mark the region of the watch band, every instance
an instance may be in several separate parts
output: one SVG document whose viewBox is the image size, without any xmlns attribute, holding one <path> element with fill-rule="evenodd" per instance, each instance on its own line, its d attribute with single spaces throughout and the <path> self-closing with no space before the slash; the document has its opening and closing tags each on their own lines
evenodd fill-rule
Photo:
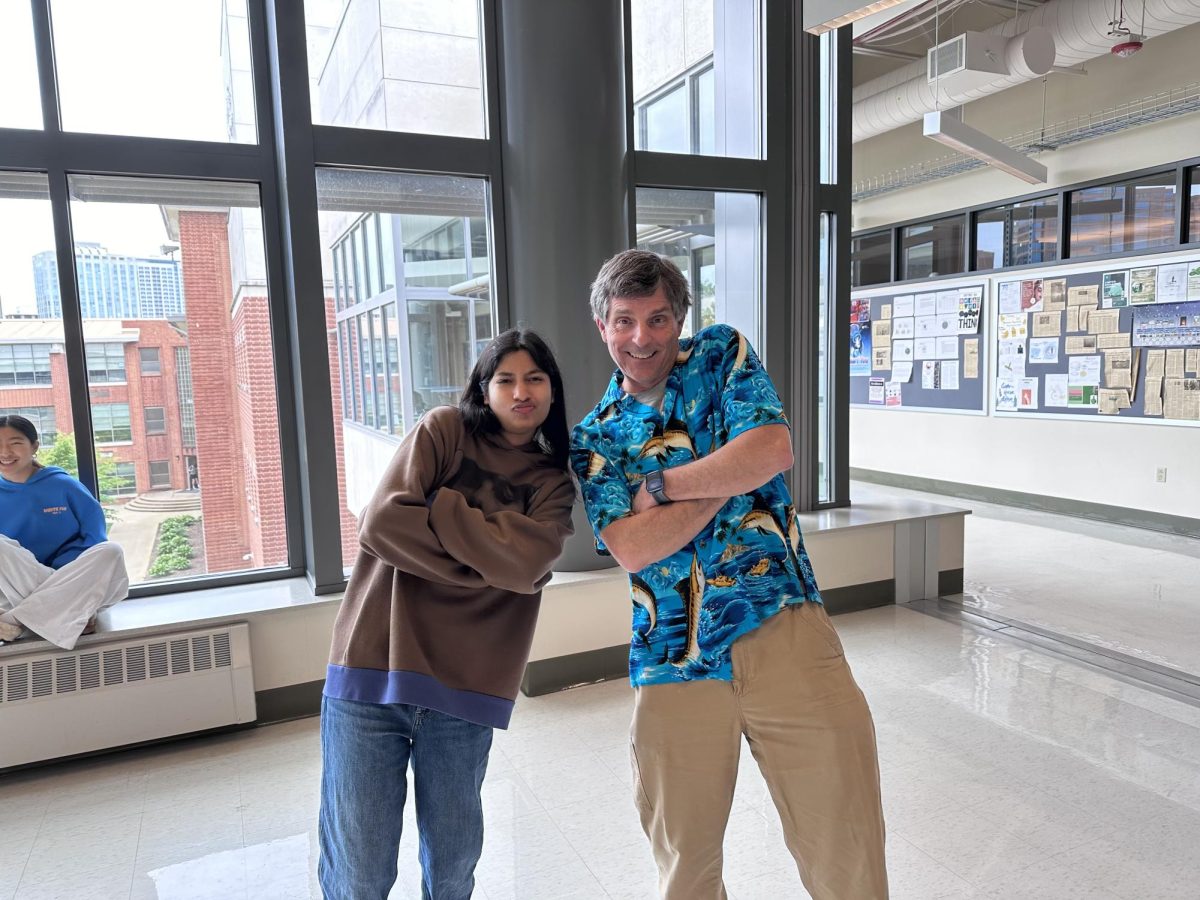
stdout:
<svg viewBox="0 0 1200 900">
<path fill-rule="evenodd" d="M 664 478 L 664 474 L 662 470 L 656 470 L 646 475 L 645 484 L 647 490 L 658 504 L 662 505 L 672 502 L 665 492 Z"/>
</svg>

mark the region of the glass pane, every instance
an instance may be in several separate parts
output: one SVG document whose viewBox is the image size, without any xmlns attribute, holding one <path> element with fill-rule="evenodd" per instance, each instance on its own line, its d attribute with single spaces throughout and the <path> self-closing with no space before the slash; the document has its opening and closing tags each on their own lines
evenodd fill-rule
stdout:
<svg viewBox="0 0 1200 900">
<path fill-rule="evenodd" d="M 1189 170 L 1190 197 L 1189 202 L 1189 220 L 1188 241 L 1194 243 L 1200 242 L 1200 165 Z"/>
<path fill-rule="evenodd" d="M 19 0 L 0 5 L 0 82 L 4 87 L 0 92 L 0 127 L 39 129 L 43 127 L 36 56 L 30 3 Z"/>
<path fill-rule="evenodd" d="M 369 270 L 373 275 L 358 294 L 361 305 L 353 312 L 334 311 L 330 297 L 325 314 L 343 338 L 330 343 L 344 563 L 349 567 L 357 554 L 357 514 L 367 503 L 400 438 L 428 408 L 456 402 L 480 350 L 492 334 L 491 252 L 488 237 L 487 183 L 482 179 L 398 173 L 319 169 L 317 173 L 319 220 L 325 251 L 325 277 L 332 278 L 332 259 L 342 258 L 343 271 Z M 363 221 L 377 223 L 384 250 L 373 257 L 362 241 Z"/>
<path fill-rule="evenodd" d="M 51 0 L 56 70 L 60 96 L 62 127 L 69 131 L 243 143 L 256 143 L 257 134 L 246 0 L 192 0 L 186 3 L 164 3 L 159 0 L 125 0 L 121 4 L 98 3 L 93 0 Z"/>
<path fill-rule="evenodd" d="M 1056 196 L 1021 203 L 1013 204 L 1011 214 L 1011 230 L 1006 265 L 1014 266 L 1034 264 L 1056 260 L 1058 255 L 1058 204 Z"/>
<path fill-rule="evenodd" d="M 902 228 L 901 241 L 901 280 L 960 273 L 963 269 L 964 216 L 956 216 Z"/>
<path fill-rule="evenodd" d="M 691 153 L 691 141 L 687 85 L 680 85 L 674 89 L 646 103 L 644 107 L 645 125 L 645 134 L 644 143 L 647 148 L 662 152 Z"/>
<path fill-rule="evenodd" d="M 854 237 L 851 242 L 851 286 L 856 287 L 890 282 L 892 278 L 891 268 L 892 236 L 890 231 Z"/>
<path fill-rule="evenodd" d="M 159 348 L 155 347 L 141 347 L 139 350 L 140 364 L 142 375 L 150 375 L 161 374 L 161 369 Z"/>
<path fill-rule="evenodd" d="M 1175 245 L 1174 231 L 1177 196 L 1174 172 L 1169 172 L 1132 181 L 1084 189 L 1071 192 L 1071 236 L 1070 253 L 1073 258 L 1154 248 Z"/>
<path fill-rule="evenodd" d="M 820 145 L 819 176 L 822 183 L 830 184 L 837 182 L 836 157 L 836 109 L 837 87 L 836 69 L 837 65 L 837 30 L 823 33 L 819 39 L 819 126 L 818 133 Z"/>
<path fill-rule="evenodd" d="M 1057 259 L 1058 207 L 1057 198 L 1051 197 L 1011 204 L 975 214 L 975 229 L 976 247 L 975 270 L 984 270 L 1046 262 Z"/>
<path fill-rule="evenodd" d="M 412 361 L 412 390 L 415 413 L 418 417 L 435 406 L 456 404 L 475 358 L 474 345 L 470 335 L 471 321 L 469 300 L 409 300 L 408 307 L 408 331 Z"/>
<path fill-rule="evenodd" d="M 377 0 L 304 0 L 313 122 L 317 124 L 480 138 L 486 136 L 486 111 L 482 72 L 479 0 L 439 0 L 435 2 L 381 2 Z"/>
<path fill-rule="evenodd" d="M 470 261 L 465 241 L 466 220 L 461 216 L 434 216 L 421 214 L 399 216 L 398 221 L 403 244 L 404 282 L 409 287 L 447 288 L 467 280 Z"/>
<path fill-rule="evenodd" d="M 830 408 L 831 367 L 834 363 L 833 343 L 835 335 L 829 324 L 837 320 L 834 314 L 836 298 L 830 255 L 834 217 L 828 213 L 821 213 L 819 249 L 818 314 L 818 408 L 817 412 L 818 450 L 818 503 L 826 503 L 833 499 L 833 483 L 834 475 L 831 451 L 833 444 L 833 426 Z"/>
<path fill-rule="evenodd" d="M 7 230 L 0 244 L 0 415 L 20 415 L 30 420 L 38 430 L 40 445 L 38 459 L 45 464 L 59 466 L 74 475 L 78 473 L 61 315 L 50 315 L 38 300 L 45 291 L 58 284 L 51 209 L 46 176 L 41 174 L 0 172 L 0 222 L 21 223 Z"/>
<path fill-rule="evenodd" d="M 716 147 L 715 98 L 715 74 L 713 68 L 708 68 L 695 78 L 696 102 L 698 153 L 705 155 L 714 155 Z"/>
<path fill-rule="evenodd" d="M 384 348 L 386 358 L 388 394 L 390 398 L 390 408 L 389 433 L 398 435 L 402 433 L 403 411 L 401 400 L 401 383 L 400 379 L 401 363 L 401 356 L 399 344 L 399 328 L 396 303 L 387 303 L 384 308 L 386 334 Z"/>
<path fill-rule="evenodd" d="M 762 232 L 758 194 L 638 188 L 637 193 L 637 247 L 671 258 L 691 282 L 693 304 L 682 334 L 686 337 L 705 326 L 719 322 L 732 325 L 747 336 L 759 352 L 763 352 L 761 336 Z"/>
<path fill-rule="evenodd" d="M 1006 249 L 1009 208 L 1005 208 L 980 212 L 975 215 L 975 239 L 976 243 L 975 270 L 989 270 L 1006 266 Z"/>
<path fill-rule="evenodd" d="M 762 151 L 761 0 L 631 0 L 632 57 L 634 106 L 640 127 L 636 136 L 636 149 L 749 158 L 759 158 Z"/>
<path fill-rule="evenodd" d="M 273 356 L 257 187 L 228 183 L 72 175 L 69 180 L 77 272 L 82 288 L 92 416 L 102 499 L 114 520 L 109 537 L 124 546 L 132 583 L 283 566 L 288 563 Z M 165 525 L 163 511 L 125 507 L 124 499 L 153 490 L 170 491 L 173 526 Z M 155 348 L 157 364 L 144 371 L 142 349 Z M 178 548 L 163 545 L 162 538 L 173 529 L 182 535 Z M 155 473 L 151 461 L 167 464 Z"/>
</svg>

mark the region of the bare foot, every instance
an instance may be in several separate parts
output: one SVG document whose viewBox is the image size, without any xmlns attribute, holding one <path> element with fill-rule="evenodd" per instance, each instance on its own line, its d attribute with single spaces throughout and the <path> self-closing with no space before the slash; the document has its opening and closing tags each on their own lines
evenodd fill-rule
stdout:
<svg viewBox="0 0 1200 900">
<path fill-rule="evenodd" d="M 97 626 L 97 622 L 95 617 L 91 617 L 86 624 L 80 635 L 86 635 L 95 633 Z"/>
<path fill-rule="evenodd" d="M 23 632 L 23 626 L 17 624 L 0 621 L 0 641 L 12 641 L 17 639 Z"/>
</svg>

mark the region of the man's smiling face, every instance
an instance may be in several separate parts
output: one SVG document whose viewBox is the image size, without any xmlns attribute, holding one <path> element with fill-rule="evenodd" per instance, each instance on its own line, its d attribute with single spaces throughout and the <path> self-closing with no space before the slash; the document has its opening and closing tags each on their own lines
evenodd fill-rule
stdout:
<svg viewBox="0 0 1200 900">
<path fill-rule="evenodd" d="M 628 393 L 641 393 L 655 386 L 666 378 L 674 364 L 678 353 L 678 342 L 683 323 L 676 320 L 661 283 L 652 294 L 644 297 L 613 297 L 610 301 L 607 321 L 594 320 L 612 358 L 624 375 L 623 389 Z"/>
</svg>

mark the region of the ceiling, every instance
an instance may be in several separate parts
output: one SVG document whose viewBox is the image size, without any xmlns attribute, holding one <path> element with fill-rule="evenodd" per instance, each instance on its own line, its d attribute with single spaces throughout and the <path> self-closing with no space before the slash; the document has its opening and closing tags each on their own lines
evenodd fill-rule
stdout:
<svg viewBox="0 0 1200 900">
<path fill-rule="evenodd" d="M 926 0 L 908 8 L 902 7 L 897 15 L 856 35 L 854 39 L 853 84 L 857 86 L 924 57 L 926 51 L 938 41 L 943 41 L 966 31 L 987 29 L 1014 17 L 1017 13 L 1044 4 L 1044 0 Z"/>
</svg>

